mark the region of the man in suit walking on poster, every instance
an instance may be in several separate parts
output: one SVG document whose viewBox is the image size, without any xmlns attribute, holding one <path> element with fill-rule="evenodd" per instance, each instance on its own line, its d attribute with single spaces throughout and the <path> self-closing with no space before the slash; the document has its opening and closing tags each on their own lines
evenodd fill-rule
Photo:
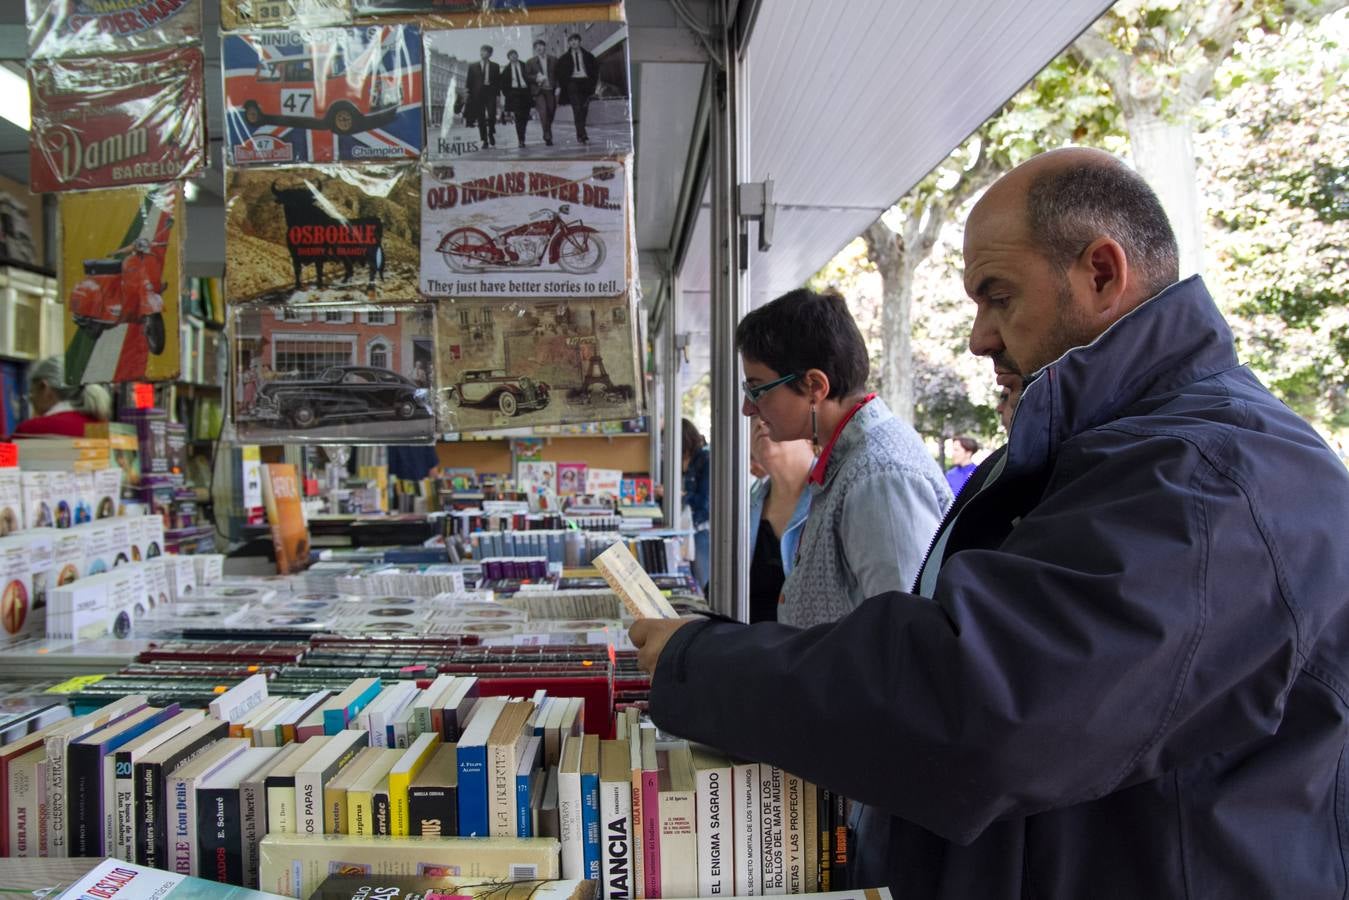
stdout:
<svg viewBox="0 0 1349 900">
<path fill-rule="evenodd" d="M 480 49 L 480 62 L 470 65 L 467 78 L 468 100 L 466 115 L 477 122 L 482 147 L 495 146 L 495 128 L 497 112 L 497 98 L 502 82 L 500 65 L 490 60 L 495 48 L 484 44 Z"/>
<path fill-rule="evenodd" d="M 552 126 L 557 106 L 556 89 L 557 85 L 556 70 L 558 58 L 547 53 L 547 43 L 543 40 L 536 40 L 533 45 L 534 55 L 525 65 L 525 71 L 528 78 L 534 106 L 542 125 L 544 141 L 547 146 L 552 146 Z"/>
<path fill-rule="evenodd" d="M 520 149 L 525 146 L 526 130 L 532 104 L 530 85 L 524 64 L 520 61 L 518 52 L 511 49 L 508 53 L 508 62 L 502 73 L 505 95 L 505 104 L 513 119 Z"/>
<path fill-rule="evenodd" d="M 578 142 L 585 144 L 589 142 L 586 124 L 589 103 L 598 82 L 598 64 L 595 56 L 581 47 L 581 34 L 573 33 L 568 39 L 569 50 L 557 63 L 557 80 L 562 87 L 572 108 Z"/>
</svg>

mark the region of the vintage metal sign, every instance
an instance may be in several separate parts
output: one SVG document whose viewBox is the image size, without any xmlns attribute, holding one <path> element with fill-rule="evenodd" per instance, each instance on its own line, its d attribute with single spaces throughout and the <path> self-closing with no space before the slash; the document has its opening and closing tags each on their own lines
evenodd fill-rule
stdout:
<svg viewBox="0 0 1349 900">
<path fill-rule="evenodd" d="M 428 296 L 503 297 L 605 296 L 627 293 L 626 178 L 623 166 L 616 161 L 538 162 L 526 163 L 461 162 L 425 171 L 422 182 L 421 291 Z"/>
<path fill-rule="evenodd" d="M 374 26 L 367 28 L 260 32 L 225 36 L 222 43 L 228 147 L 234 165 L 411 159 L 420 157 L 422 145 L 422 106 L 421 39 L 416 27 Z"/>
<path fill-rule="evenodd" d="M 200 49 L 181 49 L 145 53 L 107 59 L 80 59 L 32 62 L 28 71 L 33 102 L 30 150 L 30 179 L 33 190 L 39 192 L 108 187 L 173 180 L 198 175 L 206 165 L 203 107 L 203 58 Z"/>
</svg>

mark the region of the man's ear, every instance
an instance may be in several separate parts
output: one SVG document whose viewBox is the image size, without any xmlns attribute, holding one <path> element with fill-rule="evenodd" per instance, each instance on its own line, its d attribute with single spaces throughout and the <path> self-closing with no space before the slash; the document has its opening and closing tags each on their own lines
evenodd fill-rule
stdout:
<svg viewBox="0 0 1349 900">
<path fill-rule="evenodd" d="M 1092 314 L 1108 322 L 1112 322 L 1123 316 L 1135 305 L 1131 285 L 1131 273 L 1126 253 L 1121 245 L 1112 238 L 1103 236 L 1090 243 L 1079 256 L 1072 275 L 1078 295 L 1087 299 Z"/>
<path fill-rule="evenodd" d="M 812 402 L 818 405 L 828 398 L 830 391 L 830 384 L 828 375 L 820 369 L 811 368 L 805 372 L 802 379 L 806 392 Z"/>
</svg>

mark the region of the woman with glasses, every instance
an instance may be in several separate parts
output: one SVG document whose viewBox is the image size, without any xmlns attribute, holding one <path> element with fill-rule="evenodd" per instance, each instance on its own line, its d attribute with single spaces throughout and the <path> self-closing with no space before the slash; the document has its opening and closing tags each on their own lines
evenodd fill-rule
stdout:
<svg viewBox="0 0 1349 900">
<path fill-rule="evenodd" d="M 910 589 L 929 544 L 952 498 L 942 472 L 912 427 L 898 419 L 865 385 L 870 368 L 864 341 L 840 294 L 800 289 L 789 293 L 748 314 L 737 327 L 736 342 L 745 374 L 743 414 L 759 417 L 767 437 L 777 441 L 811 440 L 816 458 L 807 481 L 811 507 L 778 610 L 778 621 L 803 628 L 837 620 L 872 595 Z"/>
</svg>

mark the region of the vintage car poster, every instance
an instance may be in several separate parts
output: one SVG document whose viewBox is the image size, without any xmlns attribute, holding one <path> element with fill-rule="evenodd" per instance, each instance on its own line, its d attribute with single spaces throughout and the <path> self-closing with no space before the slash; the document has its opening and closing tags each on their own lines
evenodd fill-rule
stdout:
<svg viewBox="0 0 1349 900">
<path fill-rule="evenodd" d="M 458 162 L 425 170 L 422 181 L 421 291 L 427 296 L 611 296 L 627 292 L 626 178 L 622 164 L 609 160 L 562 162 Z"/>
<path fill-rule="evenodd" d="M 434 440 L 433 389 L 435 374 L 433 311 L 427 304 L 412 306 L 330 306 L 303 309 L 257 305 L 234 307 L 230 315 L 231 344 L 234 356 L 231 372 L 236 435 L 248 444 L 292 441 L 380 443 L 414 443 Z"/>
<path fill-rule="evenodd" d="M 587 21 L 552 24 L 525 24 L 502 27 L 425 31 L 426 66 L 427 159 L 448 160 L 470 156 L 483 159 L 610 157 L 628 154 L 633 148 L 626 24 L 612 21 Z"/>
<path fill-rule="evenodd" d="M 27 0 L 28 54 L 30 59 L 120 54 L 151 49 L 199 44 L 202 39 L 202 0 L 61 0 Z"/>
<path fill-rule="evenodd" d="M 104 58 L 33 62 L 28 67 L 32 108 L 32 130 L 30 144 L 30 181 L 35 192 L 97 188 L 166 181 L 199 175 L 206 165 L 202 51 L 190 48 Z"/>
<path fill-rule="evenodd" d="M 222 37 L 228 152 L 234 165 L 413 159 L 420 157 L 422 146 L 422 51 L 419 31 L 412 26 L 391 25 L 352 29 L 321 29 L 301 31 L 263 31 Z"/>
<path fill-rule="evenodd" d="M 307 28 L 350 24 L 353 16 L 349 0 L 219 0 L 221 27 L 227 31 L 243 29 L 276 27 Z"/>
<path fill-rule="evenodd" d="M 152 187 L 65 193 L 59 197 L 60 288 L 66 311 L 65 374 L 70 383 L 93 383 L 172 380 L 181 373 L 179 314 L 182 279 L 181 267 L 185 213 L 180 183 Z"/>
<path fill-rule="evenodd" d="M 629 418 L 640 413 L 642 398 L 630 301 L 626 296 L 603 299 L 598 298 L 513 301 L 441 301 L 438 307 L 438 383 L 443 431 L 455 432 Z"/>
<path fill-rule="evenodd" d="M 420 299 L 417 288 L 420 219 L 417 195 L 420 181 L 415 165 L 257 168 L 227 171 L 225 296 L 230 303 L 253 300 L 290 303 Z"/>
</svg>

